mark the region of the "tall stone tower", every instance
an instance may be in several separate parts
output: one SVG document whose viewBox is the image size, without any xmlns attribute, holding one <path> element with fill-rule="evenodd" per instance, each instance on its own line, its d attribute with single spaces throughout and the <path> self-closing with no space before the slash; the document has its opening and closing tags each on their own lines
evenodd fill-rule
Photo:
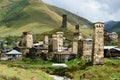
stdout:
<svg viewBox="0 0 120 80">
<path fill-rule="evenodd" d="M 76 56 L 79 52 L 79 41 L 82 40 L 82 35 L 79 31 L 79 27 L 80 29 L 79 25 L 75 25 L 74 36 L 73 34 L 74 37 L 73 42 L 72 46 L 73 44 L 72 48 L 72 52 L 76 54 Z"/>
<path fill-rule="evenodd" d="M 63 45 L 63 34 L 65 33 L 61 32 L 56 32 L 57 36 L 58 43 L 58 47 L 62 47 Z"/>
<path fill-rule="evenodd" d="M 52 42 L 53 48 L 53 52 L 59 51 L 59 48 L 60 50 L 63 46 L 63 41 L 64 39 L 63 34 L 65 33 L 61 32 L 56 32 L 56 34 L 52 35 Z"/>
<path fill-rule="evenodd" d="M 44 47 L 47 48 L 48 48 L 49 44 L 49 35 L 45 35 L 44 38 Z"/>
<path fill-rule="evenodd" d="M 57 35 L 52 35 L 52 44 L 53 50 L 51 51 L 56 52 L 58 51 L 58 44 Z"/>
<path fill-rule="evenodd" d="M 63 14 L 62 19 L 62 28 L 65 28 L 66 30 L 67 26 L 67 15 L 65 14 Z"/>
<path fill-rule="evenodd" d="M 94 34 L 93 47 L 92 60 L 92 64 L 95 65 L 100 65 L 104 64 L 103 57 L 104 59 L 104 23 L 98 22 L 96 23 L 94 23 Z"/>
<path fill-rule="evenodd" d="M 33 46 L 33 39 L 32 34 L 31 34 L 28 32 L 23 32 L 21 44 L 22 47 L 32 48 Z"/>
</svg>

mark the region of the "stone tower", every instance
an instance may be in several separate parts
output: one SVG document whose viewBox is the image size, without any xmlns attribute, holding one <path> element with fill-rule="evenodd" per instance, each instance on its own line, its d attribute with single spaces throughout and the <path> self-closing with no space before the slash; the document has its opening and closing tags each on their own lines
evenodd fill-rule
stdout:
<svg viewBox="0 0 120 80">
<path fill-rule="evenodd" d="M 63 37 L 64 39 L 63 34 L 65 33 L 61 32 L 56 32 L 57 36 L 58 43 L 58 47 L 63 47 Z"/>
<path fill-rule="evenodd" d="M 75 25 L 74 36 L 74 40 L 82 40 L 82 33 L 79 32 L 80 27 L 77 23 L 77 25 Z"/>
<path fill-rule="evenodd" d="M 51 51 L 56 52 L 58 51 L 58 44 L 57 35 L 52 35 L 52 44 L 53 50 Z"/>
<path fill-rule="evenodd" d="M 32 34 L 31 34 L 28 32 L 23 32 L 21 44 L 22 47 L 31 48 L 33 47 L 33 39 Z"/>
<path fill-rule="evenodd" d="M 62 28 L 67 28 L 67 15 L 65 14 L 63 14 L 62 19 Z"/>
<path fill-rule="evenodd" d="M 79 52 L 79 41 L 82 40 L 82 33 L 79 32 L 79 27 L 80 29 L 79 25 L 75 25 L 75 29 L 74 33 L 73 37 L 74 35 L 73 39 L 74 37 L 73 42 L 72 46 L 73 44 L 72 48 L 72 52 L 76 54 L 76 56 Z"/>
<path fill-rule="evenodd" d="M 52 35 L 52 42 L 53 48 L 53 52 L 59 51 L 59 48 L 60 50 L 63 46 L 64 37 L 63 36 L 64 33 L 62 32 L 56 32 L 56 34 Z"/>
<path fill-rule="evenodd" d="M 77 55 L 78 53 L 78 40 L 73 40 L 73 42 L 72 46 L 73 44 L 72 48 L 72 52 Z"/>
<path fill-rule="evenodd" d="M 44 38 L 44 47 L 47 48 L 48 48 L 49 44 L 49 35 L 45 35 Z"/>
<path fill-rule="evenodd" d="M 98 22 L 96 23 L 94 23 L 94 34 L 93 47 L 92 60 L 92 64 L 95 65 L 100 65 L 104 64 L 103 57 L 104 59 L 104 23 Z"/>
</svg>

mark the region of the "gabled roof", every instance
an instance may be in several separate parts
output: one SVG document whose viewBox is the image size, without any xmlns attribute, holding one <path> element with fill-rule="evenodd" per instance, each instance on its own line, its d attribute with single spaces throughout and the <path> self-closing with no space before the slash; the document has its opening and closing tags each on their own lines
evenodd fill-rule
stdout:
<svg viewBox="0 0 120 80">
<path fill-rule="evenodd" d="M 18 50 L 13 50 L 7 53 L 5 54 L 21 54 L 23 53 L 16 51 Z"/>
<path fill-rule="evenodd" d="M 118 51 L 120 51 L 120 48 L 112 48 Z"/>
</svg>

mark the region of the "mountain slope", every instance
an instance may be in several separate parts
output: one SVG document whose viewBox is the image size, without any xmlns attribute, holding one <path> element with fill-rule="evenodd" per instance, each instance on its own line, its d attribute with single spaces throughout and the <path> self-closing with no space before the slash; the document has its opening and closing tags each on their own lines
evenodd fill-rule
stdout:
<svg viewBox="0 0 120 80">
<path fill-rule="evenodd" d="M 116 32 L 120 31 L 120 21 L 109 21 L 105 23 L 105 28 L 106 30 L 112 32 L 110 31 L 115 31 Z"/>
<path fill-rule="evenodd" d="M 92 26 L 91 22 L 86 19 L 85 19 L 74 14 L 64 9 L 56 7 L 51 5 L 47 5 L 51 10 L 55 12 L 59 15 L 62 16 L 62 14 L 68 14 L 68 20 L 71 24 L 76 25 L 77 24 L 89 26 L 89 27 Z"/>
<path fill-rule="evenodd" d="M 92 23 L 87 20 L 83 18 L 81 18 L 65 10 L 58 8 L 57 8 L 53 6 L 49 6 L 40 0 L 27 0 L 29 1 L 29 5 L 26 7 L 24 9 L 18 18 L 14 20 L 9 21 L 7 24 L 8 25 L 1 25 L 0 28 L 0 36 L 13 35 L 22 35 L 20 34 L 24 31 L 29 31 L 33 33 L 34 34 L 38 34 L 48 31 L 55 29 L 57 27 L 61 27 L 62 17 L 60 16 L 64 13 L 68 14 L 69 15 L 68 18 L 68 29 L 73 30 L 74 26 L 73 24 L 75 24 L 77 20 L 75 19 L 77 18 L 79 19 L 83 26 L 83 24 L 84 24 L 88 26 L 91 26 Z M 0 0 L 0 7 L 6 6 L 12 3 L 15 0 Z"/>
</svg>

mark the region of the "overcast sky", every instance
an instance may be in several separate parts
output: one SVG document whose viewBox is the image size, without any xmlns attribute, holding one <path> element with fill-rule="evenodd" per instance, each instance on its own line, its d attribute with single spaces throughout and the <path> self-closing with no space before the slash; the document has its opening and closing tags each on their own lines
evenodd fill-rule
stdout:
<svg viewBox="0 0 120 80">
<path fill-rule="evenodd" d="M 102 21 L 102 22 L 111 20 L 120 21 L 120 0 L 42 0 L 45 2 L 49 4 L 51 4 L 61 8 L 63 8 L 72 12 L 79 15 L 80 16 L 85 18 L 88 19 L 88 20 L 93 22 Z"/>
</svg>

